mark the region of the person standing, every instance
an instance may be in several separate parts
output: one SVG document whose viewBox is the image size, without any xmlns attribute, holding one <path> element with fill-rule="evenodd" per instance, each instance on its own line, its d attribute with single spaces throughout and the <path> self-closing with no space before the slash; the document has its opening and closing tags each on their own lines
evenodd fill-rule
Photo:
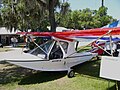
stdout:
<svg viewBox="0 0 120 90">
<path fill-rule="evenodd" d="M 12 36 L 11 40 L 11 44 L 13 48 L 14 46 L 14 38 Z"/>
<path fill-rule="evenodd" d="M 17 46 L 18 40 L 19 39 L 15 38 L 15 48 Z"/>
<path fill-rule="evenodd" d="M 13 39 L 13 47 L 16 47 L 17 45 L 18 40 L 17 39 L 15 36 Z"/>
</svg>

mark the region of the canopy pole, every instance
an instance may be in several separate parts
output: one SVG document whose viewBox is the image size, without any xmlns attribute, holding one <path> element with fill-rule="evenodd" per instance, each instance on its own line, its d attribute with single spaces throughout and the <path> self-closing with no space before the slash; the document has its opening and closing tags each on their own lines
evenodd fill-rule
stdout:
<svg viewBox="0 0 120 90">
<path fill-rule="evenodd" d="M 113 56 L 113 49 L 112 46 L 113 48 L 112 41 L 112 36 L 110 34 L 110 47 L 112 58 Z"/>
</svg>

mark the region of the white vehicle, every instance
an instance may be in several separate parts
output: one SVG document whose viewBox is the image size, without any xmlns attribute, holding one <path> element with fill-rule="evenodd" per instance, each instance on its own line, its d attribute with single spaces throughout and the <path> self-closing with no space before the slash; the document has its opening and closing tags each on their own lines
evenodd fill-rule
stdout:
<svg viewBox="0 0 120 90">
<path fill-rule="evenodd" d="M 73 66 L 80 64 L 87 61 L 91 59 L 97 55 L 96 53 L 86 52 L 79 52 L 79 53 L 74 49 L 77 48 L 78 43 L 77 45 L 76 43 L 78 42 L 74 41 L 63 40 L 61 39 L 55 38 L 43 44 L 30 51 L 27 53 L 19 53 L 22 52 L 18 50 L 5 53 L 2 53 L 5 55 L 1 55 L 0 53 L 0 56 L 5 56 L 2 58 L 8 62 L 13 64 L 27 68 L 34 69 L 34 70 L 47 71 L 68 71 L 68 77 L 73 77 L 74 75 L 74 73 L 72 69 Z"/>
<path fill-rule="evenodd" d="M 97 53 L 87 52 L 88 51 L 78 52 L 76 50 L 77 46 L 83 46 L 83 47 L 96 41 L 101 37 L 102 37 L 109 34 L 113 35 L 120 34 L 120 28 L 112 29 L 114 30 L 107 28 L 109 29 L 103 29 L 103 33 L 101 29 L 94 29 L 77 31 L 63 32 L 50 33 L 50 32 L 47 33 L 33 32 L 26 33 L 29 34 L 30 34 L 34 36 L 49 36 L 53 37 L 53 39 L 39 46 L 40 45 L 36 44 L 33 40 L 30 41 L 33 41 L 37 47 L 35 49 L 28 51 L 30 52 L 25 53 L 21 53 L 21 51 L 19 50 L 12 51 L 4 53 L 0 53 L 0 60 L 4 60 L 10 63 L 21 66 L 26 68 L 35 69 L 33 70 L 48 71 L 68 71 L 68 77 L 72 77 L 74 76 L 74 72 L 72 69 L 73 66 L 80 64 L 87 61 L 91 60 L 92 58 L 97 56 Z M 76 36 L 99 36 L 99 38 L 94 40 L 95 39 L 88 39 L 81 37 L 77 38 Z M 19 34 L 27 34 L 25 33 L 27 32 L 22 32 Z M 78 43 L 79 41 L 80 43 L 80 44 Z"/>
</svg>

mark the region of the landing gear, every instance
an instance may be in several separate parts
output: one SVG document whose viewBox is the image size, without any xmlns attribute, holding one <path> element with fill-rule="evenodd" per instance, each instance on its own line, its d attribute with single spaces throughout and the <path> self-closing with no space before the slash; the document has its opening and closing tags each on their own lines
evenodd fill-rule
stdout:
<svg viewBox="0 0 120 90">
<path fill-rule="evenodd" d="M 101 59 L 99 57 L 99 56 L 96 56 L 97 60 Z"/>
<path fill-rule="evenodd" d="M 70 68 L 70 71 L 69 69 L 67 74 L 68 78 L 70 78 L 74 77 L 75 73 L 72 68 L 71 70 Z"/>
</svg>

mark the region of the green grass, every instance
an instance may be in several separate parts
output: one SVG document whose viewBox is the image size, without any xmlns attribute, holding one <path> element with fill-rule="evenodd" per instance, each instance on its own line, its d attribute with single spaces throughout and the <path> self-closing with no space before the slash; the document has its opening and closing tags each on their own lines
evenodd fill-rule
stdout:
<svg viewBox="0 0 120 90">
<path fill-rule="evenodd" d="M 4 47 L 5 48 L 0 48 L 0 52 L 4 52 L 12 50 L 11 49 Z"/>
<path fill-rule="evenodd" d="M 104 79 L 99 77 L 100 64 L 100 60 L 95 60 L 97 61 L 90 61 L 74 67 L 72 68 L 74 69 L 76 73 L 75 72 L 75 77 L 71 78 L 68 78 L 66 74 L 68 72 L 41 72 L 28 69 L 20 67 L 4 62 L 0 62 L 0 90 L 108 90 L 108 80 Z M 115 90 L 115 81 L 110 81 L 109 90 Z M 3 48 L 4 49 L 0 49 L 0 51 L 5 51 L 10 49 L 6 48 L 8 49 Z"/>
<path fill-rule="evenodd" d="M 99 72 L 100 60 L 96 61 L 90 61 L 83 64 L 79 65 L 75 67 L 74 68 L 75 72 L 75 77 L 71 78 L 69 78 L 66 76 L 66 72 L 41 72 L 35 71 L 28 69 L 23 68 L 13 65 L 9 64 L 5 62 L 0 62 L 0 90 L 107 90 L 108 88 L 108 80 L 100 78 L 99 76 Z M 115 90 L 115 83 L 114 81 L 110 81 L 110 85 L 109 90 Z"/>
<path fill-rule="evenodd" d="M 77 52 L 81 52 L 90 50 L 93 49 L 89 46 L 88 46 L 84 47 L 85 48 L 81 47 L 77 48 Z"/>
</svg>

